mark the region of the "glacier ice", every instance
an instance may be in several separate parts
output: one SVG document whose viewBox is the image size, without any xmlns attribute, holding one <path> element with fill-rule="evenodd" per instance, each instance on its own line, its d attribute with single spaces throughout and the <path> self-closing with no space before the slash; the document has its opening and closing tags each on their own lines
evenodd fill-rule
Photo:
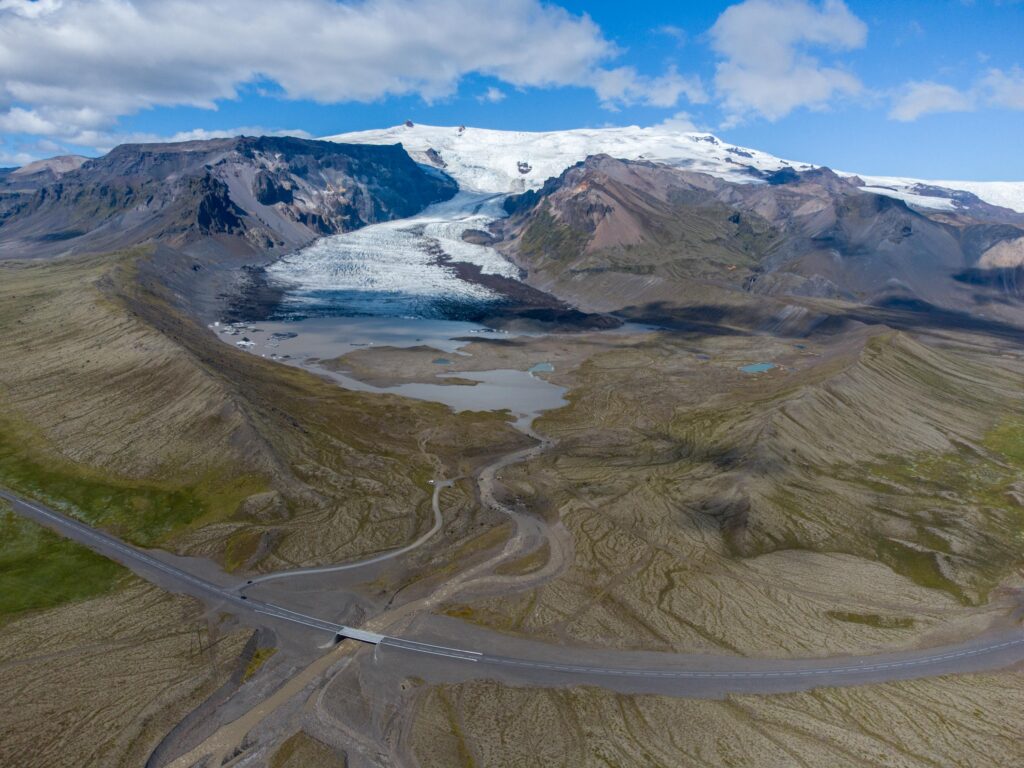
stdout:
<svg viewBox="0 0 1024 768">
<path fill-rule="evenodd" d="M 430 317 L 460 317 L 482 304 L 500 301 L 502 296 L 487 287 L 460 279 L 448 262 L 466 262 L 480 267 L 482 273 L 517 279 L 520 271 L 492 248 L 463 241 L 462 236 L 467 229 L 483 229 L 502 213 L 500 196 L 463 191 L 450 201 L 431 206 L 415 217 L 369 226 L 352 232 L 323 238 L 307 248 L 275 262 L 267 271 L 271 279 L 287 288 L 280 312 L 284 316 L 330 314 Z"/>
</svg>

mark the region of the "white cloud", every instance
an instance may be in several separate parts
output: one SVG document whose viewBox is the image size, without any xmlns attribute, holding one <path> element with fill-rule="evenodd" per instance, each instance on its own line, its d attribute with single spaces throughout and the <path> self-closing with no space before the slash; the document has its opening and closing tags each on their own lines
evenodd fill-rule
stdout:
<svg viewBox="0 0 1024 768">
<path fill-rule="evenodd" d="M 50 135 L 58 132 L 57 126 L 51 121 L 44 118 L 35 111 L 15 107 L 0 115 L 0 131 L 7 133 L 21 133 L 41 135 Z"/>
<path fill-rule="evenodd" d="M 181 142 L 240 136 L 291 136 L 308 139 L 313 138 L 309 132 L 299 129 L 270 129 L 260 126 L 244 126 L 235 128 L 219 129 L 207 129 L 199 128 L 178 132 L 168 137 L 163 137 L 153 134 L 129 134 L 121 135 L 116 143 L 124 143 L 128 141 L 135 143 L 156 142 Z"/>
<path fill-rule="evenodd" d="M 825 0 L 819 6 L 804 0 L 746 0 L 725 10 L 709 32 L 712 46 L 722 59 L 716 68 L 715 88 L 725 110 L 727 123 L 735 124 L 753 113 L 774 121 L 801 107 L 822 108 L 837 96 L 857 94 L 864 88 L 858 78 L 838 66 L 825 65 L 808 53 L 809 49 L 818 48 L 833 51 L 846 51 L 864 47 L 868 28 L 841 0 Z"/>
<path fill-rule="evenodd" d="M 478 97 L 478 100 L 482 102 L 497 103 L 504 100 L 506 96 L 505 92 L 498 88 L 490 85 L 485 92 Z"/>
<path fill-rule="evenodd" d="M 4 148 L 0 146 L 0 167 L 21 167 L 40 158 L 39 156 L 31 153 L 20 151 L 9 152 Z"/>
<path fill-rule="evenodd" d="M 608 69 L 606 64 L 621 53 L 587 15 L 576 15 L 540 0 L 504 0 L 500 4 L 470 0 L 221 0 L 40 0 L 0 0 L 0 112 L 11 125 L 38 121 L 39 132 L 79 140 L 83 132 L 110 130 L 120 116 L 157 106 L 185 105 L 214 109 L 219 101 L 238 97 L 242 89 L 272 82 L 286 98 L 332 103 L 376 100 L 397 95 L 418 95 L 428 101 L 452 96 L 464 76 L 473 73 L 494 78 L 513 87 L 592 87 L 607 104 L 634 102 L 670 107 L 683 95 L 700 93 L 699 87 L 672 71 L 661 77 L 644 77 L 629 69 Z"/>
<path fill-rule="evenodd" d="M 61 143 L 48 139 L 40 139 L 22 144 L 15 150 L 4 150 L 0 144 L 0 158 L 6 157 L 8 161 L 0 161 L 0 166 L 6 163 L 21 165 L 46 157 L 64 154 L 76 154 L 85 149 L 86 153 L 105 153 L 117 145 L 126 144 L 180 142 L 240 136 L 292 136 L 309 139 L 314 137 L 308 132 L 300 129 L 271 129 L 260 126 L 241 126 L 224 129 L 213 129 L 197 128 L 168 135 L 149 132 L 129 132 L 80 131 L 73 135 L 74 140 L 62 139 Z M 4 122 L 0 117 L 0 131 L 5 131 Z"/>
<path fill-rule="evenodd" d="M 908 83 L 897 98 L 889 114 L 891 118 L 903 122 L 911 122 L 926 114 L 945 112 L 962 112 L 974 110 L 975 104 L 974 97 L 969 93 L 963 92 L 952 86 L 930 81 Z"/>
<path fill-rule="evenodd" d="M 666 24 L 657 27 L 653 30 L 654 32 L 671 38 L 675 40 L 677 47 L 685 45 L 688 39 L 688 35 L 685 29 L 675 25 Z"/>
<path fill-rule="evenodd" d="M 1014 67 L 1008 72 L 997 69 L 991 69 L 984 77 L 981 82 L 981 88 L 985 94 L 986 101 L 992 106 L 1017 110 L 1024 110 L 1024 70 L 1020 67 Z"/>
<path fill-rule="evenodd" d="M 619 104 L 641 104 L 654 107 L 669 108 L 676 106 L 682 97 L 695 104 L 706 103 L 708 97 L 699 78 L 680 75 L 675 67 L 670 67 L 663 76 L 651 77 L 641 75 L 633 66 L 624 66 L 595 73 L 590 83 L 606 108 L 614 108 Z"/>
<path fill-rule="evenodd" d="M 680 111 L 652 127 L 660 129 L 671 130 L 681 132 L 695 132 L 699 130 L 689 113 Z"/>
<path fill-rule="evenodd" d="M 929 81 L 907 83 L 896 95 L 889 116 L 899 121 L 910 122 L 928 114 L 973 111 L 983 105 L 1003 109 L 1024 110 L 1024 69 L 1015 66 L 1008 71 L 993 68 L 975 82 L 971 88 L 963 90 L 951 85 Z"/>
</svg>

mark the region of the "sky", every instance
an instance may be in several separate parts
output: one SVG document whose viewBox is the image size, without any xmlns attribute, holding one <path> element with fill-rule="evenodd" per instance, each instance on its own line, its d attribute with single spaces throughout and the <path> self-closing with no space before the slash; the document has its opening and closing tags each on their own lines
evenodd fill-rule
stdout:
<svg viewBox="0 0 1024 768">
<path fill-rule="evenodd" d="M 139 0 L 0 0 L 0 165 L 12 166 L 63 153 L 99 155 L 119 143 L 267 133 L 319 136 L 413 122 L 536 131 L 635 124 L 712 132 L 726 140 L 787 158 L 855 172 L 937 179 L 1024 180 L 1024 0 L 741 0 L 730 2 L 587 0 Z"/>
</svg>

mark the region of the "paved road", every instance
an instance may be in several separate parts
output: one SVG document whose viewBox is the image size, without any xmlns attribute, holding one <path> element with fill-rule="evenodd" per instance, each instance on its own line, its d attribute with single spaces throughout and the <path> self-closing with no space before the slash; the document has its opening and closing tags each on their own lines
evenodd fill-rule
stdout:
<svg viewBox="0 0 1024 768">
<path fill-rule="evenodd" d="M 280 606 L 239 595 L 234 586 L 222 586 L 201 578 L 42 505 L 0 490 L 0 497 L 9 501 L 16 512 L 127 566 L 142 577 L 162 587 L 225 604 L 235 612 L 255 614 L 377 645 L 379 650 L 433 657 L 435 661 L 499 673 L 500 677 L 528 682 L 557 680 L 640 690 L 672 690 L 658 684 L 686 680 L 707 683 L 715 692 L 800 689 L 820 685 L 867 683 L 1005 667 L 1024 660 L 1024 631 L 1019 625 L 953 645 L 866 657 L 797 659 L 793 660 L 623 652 L 556 647 L 485 632 L 477 628 L 446 630 L 448 635 L 483 636 L 480 647 L 493 646 L 485 650 L 466 648 L 447 638 L 431 642 L 388 636 L 330 622 Z M 531 651 L 529 656 L 508 656 L 493 651 L 504 643 Z M 488 673 L 463 669 L 460 676 L 478 677 Z"/>
<path fill-rule="evenodd" d="M 207 600 L 213 599 L 228 604 L 231 608 L 242 612 L 266 615 L 283 621 L 337 634 L 344 634 L 346 627 L 279 606 L 238 595 L 234 589 L 221 586 L 184 571 L 114 537 L 37 503 L 25 500 L 0 488 L 0 497 L 9 501 L 16 512 L 124 565 L 143 578 L 159 586 Z"/>
<path fill-rule="evenodd" d="M 826 685 L 864 684 L 968 672 L 1005 667 L 1024 659 L 1024 632 L 1011 630 L 981 641 L 970 641 L 960 645 L 872 657 L 830 658 L 787 660 L 734 657 L 706 657 L 692 656 L 678 656 L 682 660 L 678 666 L 668 666 L 672 655 L 664 654 L 664 666 L 613 665 L 512 657 L 385 636 L 379 642 L 380 648 L 430 655 L 507 672 L 511 678 L 541 681 L 562 680 L 568 683 L 603 684 L 634 691 L 671 692 L 673 682 L 685 681 L 705 684 L 702 690 L 719 694 L 739 691 L 764 692 L 801 689 Z M 626 659 L 643 655 L 624 652 L 597 652 L 584 650 L 573 653 L 576 658 L 597 654 L 604 658 L 616 655 Z"/>
</svg>

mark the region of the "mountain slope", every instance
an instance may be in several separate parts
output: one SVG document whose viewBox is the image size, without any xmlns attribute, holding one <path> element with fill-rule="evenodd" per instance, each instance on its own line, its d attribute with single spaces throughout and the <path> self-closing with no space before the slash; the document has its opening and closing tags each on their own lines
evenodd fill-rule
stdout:
<svg viewBox="0 0 1024 768">
<path fill-rule="evenodd" d="M 457 187 L 447 176 L 419 168 L 399 146 L 351 146 L 286 137 L 234 138 L 168 144 L 124 145 L 93 161 L 62 164 L 59 176 L 49 167 L 30 173 L 14 172 L 0 186 L 0 223 L 0 258 L 45 256 L 111 250 L 156 241 L 186 250 L 207 238 L 215 238 L 230 250 L 252 253 L 295 248 L 323 235 L 350 230 L 371 223 L 410 216 L 429 204 L 452 197 Z"/>
<path fill-rule="evenodd" d="M 506 238 L 500 247 L 527 271 L 531 283 L 604 311 L 640 304 L 691 302 L 721 292 L 745 289 L 762 295 L 815 297 L 867 303 L 909 299 L 958 310 L 975 309 L 1001 301 L 1000 312 L 1020 305 L 1015 281 L 983 281 L 994 272 L 986 265 L 1013 259 L 1024 230 L 1024 216 L 974 200 L 970 209 L 929 213 L 892 197 L 865 192 L 855 180 L 843 178 L 826 169 L 777 172 L 761 184 L 743 184 L 652 163 L 623 161 L 600 155 L 580 163 L 536 190 L 506 200 L 510 217 L 494 226 Z"/>
</svg>

